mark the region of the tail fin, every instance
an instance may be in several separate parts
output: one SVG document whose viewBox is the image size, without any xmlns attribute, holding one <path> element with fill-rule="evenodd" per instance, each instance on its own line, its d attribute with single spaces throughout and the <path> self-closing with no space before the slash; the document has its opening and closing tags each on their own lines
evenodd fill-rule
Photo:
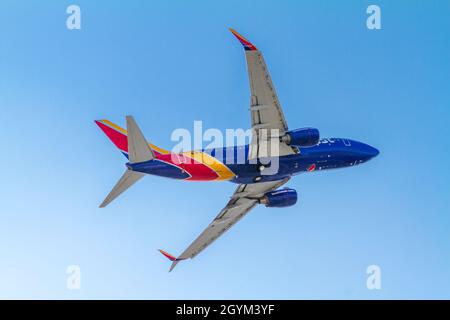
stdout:
<svg viewBox="0 0 450 320">
<path fill-rule="evenodd" d="M 115 124 L 108 120 L 105 119 L 101 120 L 96 120 L 95 122 L 106 135 L 123 154 L 128 158 L 128 145 L 127 130 L 124 129 L 116 124 Z M 155 155 L 162 154 L 168 154 L 169 152 L 150 143 L 147 143 L 153 151 Z"/>
<path fill-rule="evenodd" d="M 152 160 L 155 156 L 152 150 L 148 144 L 132 116 L 126 116 L 127 123 L 128 137 L 126 135 L 128 157 L 131 163 L 142 162 Z M 144 173 L 133 171 L 128 168 L 105 199 L 100 206 L 101 208 L 106 206 L 141 178 L 144 176 Z M 117 134 L 110 131 L 103 123 L 95 121 L 122 152 L 124 149 L 123 140 L 117 140 Z"/>
</svg>

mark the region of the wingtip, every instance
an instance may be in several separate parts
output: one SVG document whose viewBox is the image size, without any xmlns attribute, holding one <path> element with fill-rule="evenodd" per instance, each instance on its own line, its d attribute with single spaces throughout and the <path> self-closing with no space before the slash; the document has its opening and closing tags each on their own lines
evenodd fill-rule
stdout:
<svg viewBox="0 0 450 320">
<path fill-rule="evenodd" d="M 169 268 L 169 273 L 172 271 L 179 262 L 181 260 L 175 260 L 171 265 L 170 270 Z"/>
<path fill-rule="evenodd" d="M 179 259 L 172 255 L 160 249 L 158 249 L 158 251 L 171 261 L 172 261 L 172 263 L 170 267 L 169 272 L 171 272 L 180 261 L 185 259 Z"/>
<path fill-rule="evenodd" d="M 229 30 L 241 43 L 244 47 L 245 50 L 250 51 L 257 51 L 258 49 L 249 41 L 241 35 L 235 30 L 233 28 L 229 28 Z"/>
<path fill-rule="evenodd" d="M 177 259 L 177 258 L 170 254 L 160 249 L 157 250 L 167 258 L 172 261 L 176 261 Z"/>
</svg>

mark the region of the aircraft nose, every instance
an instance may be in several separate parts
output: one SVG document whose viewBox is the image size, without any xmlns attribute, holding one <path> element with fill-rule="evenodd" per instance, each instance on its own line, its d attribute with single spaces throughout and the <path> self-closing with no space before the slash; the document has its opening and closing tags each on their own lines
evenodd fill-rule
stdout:
<svg viewBox="0 0 450 320">
<path fill-rule="evenodd" d="M 375 157 L 379 154 L 379 150 L 369 145 L 365 144 L 364 145 L 362 152 L 363 153 L 365 158 L 368 160 Z"/>
<path fill-rule="evenodd" d="M 368 153 L 371 158 L 375 157 L 379 154 L 379 150 L 371 146 L 368 146 Z"/>
</svg>

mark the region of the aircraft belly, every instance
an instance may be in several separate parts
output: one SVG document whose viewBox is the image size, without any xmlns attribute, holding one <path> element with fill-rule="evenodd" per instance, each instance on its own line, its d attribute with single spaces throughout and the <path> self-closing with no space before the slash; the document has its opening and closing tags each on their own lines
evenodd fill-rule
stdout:
<svg viewBox="0 0 450 320">
<path fill-rule="evenodd" d="M 133 170 L 139 172 L 170 178 L 177 179 L 186 179 L 190 177 L 190 176 L 186 171 L 171 163 L 159 160 L 151 160 L 153 161 L 144 162 L 130 165 Z"/>
</svg>

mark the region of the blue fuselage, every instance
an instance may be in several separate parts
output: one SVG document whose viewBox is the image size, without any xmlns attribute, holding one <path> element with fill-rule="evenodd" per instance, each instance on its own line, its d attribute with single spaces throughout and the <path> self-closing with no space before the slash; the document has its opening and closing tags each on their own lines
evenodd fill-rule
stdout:
<svg viewBox="0 0 450 320">
<path fill-rule="evenodd" d="M 274 174 L 269 173 L 266 175 L 260 173 L 259 164 L 251 164 L 239 165 L 227 164 L 237 175 L 232 181 L 238 183 L 250 183 L 254 182 L 255 177 L 261 176 L 260 181 L 273 181 L 288 177 L 304 172 L 339 168 L 352 166 L 363 163 L 378 155 L 378 150 L 366 144 L 349 139 L 334 138 L 322 139 L 318 145 L 304 148 L 299 148 L 300 153 L 278 157 L 278 171 Z M 266 170 L 270 168 L 271 162 Z"/>
<path fill-rule="evenodd" d="M 271 159 L 262 159 L 260 163 L 248 159 L 249 149 L 249 145 L 212 149 L 207 149 L 200 151 L 209 155 L 221 162 L 233 172 L 235 176 L 228 180 L 237 183 L 251 183 L 278 180 L 295 175 L 302 172 L 331 169 L 352 166 L 363 163 L 378 155 L 378 150 L 366 144 L 349 139 L 335 138 L 330 138 L 326 139 L 322 139 L 319 144 L 311 147 L 305 147 L 299 148 L 299 152 L 295 154 L 287 155 Z M 126 164 L 130 169 L 141 172 L 151 174 L 178 179 L 189 179 L 191 175 L 187 171 L 180 167 L 164 161 L 156 160 L 152 160 L 144 163 Z M 261 167 L 263 162 L 265 168 Z"/>
</svg>

